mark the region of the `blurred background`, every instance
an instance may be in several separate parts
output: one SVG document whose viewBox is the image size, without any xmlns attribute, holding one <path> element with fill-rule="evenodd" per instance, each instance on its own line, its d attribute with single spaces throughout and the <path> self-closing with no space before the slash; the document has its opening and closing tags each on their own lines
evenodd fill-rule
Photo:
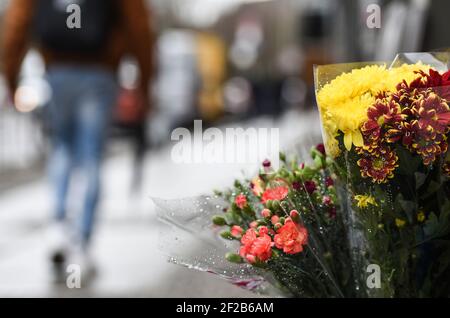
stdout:
<svg viewBox="0 0 450 318">
<path fill-rule="evenodd" d="M 0 73 L 0 296 L 55 296 L 68 297 L 88 296 L 199 297 L 252 296 L 249 292 L 237 288 L 209 274 L 196 272 L 168 263 L 167 258 L 158 247 L 158 238 L 165 227 L 157 222 L 151 197 L 178 198 L 204 194 L 231 184 L 233 178 L 243 176 L 239 165 L 174 164 L 171 160 L 171 132 L 178 127 L 192 128 L 194 119 L 202 119 L 204 127 L 279 127 L 283 149 L 294 149 L 305 142 L 320 141 L 320 131 L 314 98 L 313 65 L 357 61 L 392 60 L 396 53 L 444 49 L 450 45 L 449 18 L 450 2 L 442 0 L 379 1 L 372 0 L 150 0 L 146 2 L 152 13 L 150 22 L 156 35 L 154 51 L 156 71 L 151 83 L 152 111 L 144 121 L 145 147 L 136 147 L 136 136 L 132 118 L 136 101 L 129 92 L 135 87 L 140 75 L 136 60 L 124 57 L 118 72 L 120 91 L 114 114 L 114 125 L 109 137 L 103 169 L 103 188 L 93 248 L 93 254 L 99 270 L 96 279 L 84 289 L 72 290 L 49 283 L 45 238 L 51 207 L 46 172 L 46 161 L 49 151 L 48 122 L 44 111 L 51 94 L 45 75 L 44 61 L 36 50 L 29 50 L 22 67 L 19 87 L 16 93 L 16 110 L 11 104 L 3 77 Z M 368 28 L 366 21 L 371 13 L 366 10 L 372 3 L 381 7 L 381 28 Z M 0 24 L 7 5 L 9 0 L 0 0 Z"/>
</svg>

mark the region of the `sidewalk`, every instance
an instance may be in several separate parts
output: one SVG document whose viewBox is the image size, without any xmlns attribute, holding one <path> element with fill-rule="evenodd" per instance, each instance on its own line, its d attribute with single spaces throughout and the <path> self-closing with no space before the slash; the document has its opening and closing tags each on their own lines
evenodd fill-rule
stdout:
<svg viewBox="0 0 450 318">
<path fill-rule="evenodd" d="M 50 210 L 47 185 L 45 177 L 24 186 L 0 194 L 0 297 L 24 296 L 29 297 L 112 297 L 116 296 L 157 297 L 250 297 L 255 295 L 238 288 L 210 274 L 198 272 L 169 263 L 158 248 L 158 235 L 162 226 L 156 219 L 152 202 L 150 197 L 172 198 L 187 197 L 211 192 L 214 188 L 221 188 L 230 185 L 234 178 L 242 176 L 239 168 L 233 166 L 217 168 L 213 166 L 203 165 L 177 165 L 172 162 L 170 156 L 171 147 L 150 154 L 145 162 L 143 181 L 142 194 L 130 195 L 130 188 L 132 159 L 128 151 L 123 151 L 107 160 L 104 168 L 104 189 L 99 214 L 98 230 L 95 235 L 93 250 L 99 274 L 90 286 L 77 290 L 70 290 L 65 287 L 55 288 L 49 281 L 46 253 L 45 237 L 48 214 Z M 288 122 L 279 122 L 279 126 L 297 133 L 312 133 L 310 128 L 299 129 L 302 125 L 292 125 Z M 310 116 L 304 119 L 305 125 L 312 120 Z M 295 134 L 289 137 L 297 138 Z"/>
<path fill-rule="evenodd" d="M 112 297 L 116 296 L 157 297 L 223 297 L 227 296 L 242 297 L 253 295 L 209 274 L 197 272 L 169 263 L 157 248 L 160 225 L 152 211 L 152 205 L 150 197 L 129 198 L 129 188 L 127 184 L 131 174 L 131 158 L 121 156 L 107 161 L 105 169 L 105 193 L 100 211 L 100 220 L 94 243 L 93 250 L 99 274 L 89 287 L 78 290 L 70 290 L 64 287 L 55 288 L 49 281 L 49 276 L 45 240 L 47 214 L 49 210 L 47 185 L 44 179 L 4 194 L 0 199 L 0 297 L 24 296 L 29 297 L 45 297 L 49 296 L 66 297 Z M 148 165 L 162 168 L 163 162 L 167 162 L 162 156 L 148 159 Z M 156 179 L 165 179 L 163 175 L 155 170 L 151 175 Z"/>
</svg>

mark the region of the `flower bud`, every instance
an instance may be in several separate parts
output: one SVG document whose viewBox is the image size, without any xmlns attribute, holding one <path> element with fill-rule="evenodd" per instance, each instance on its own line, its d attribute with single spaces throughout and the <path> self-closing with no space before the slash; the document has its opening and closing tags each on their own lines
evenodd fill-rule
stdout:
<svg viewBox="0 0 450 318">
<path fill-rule="evenodd" d="M 324 144 L 319 144 L 316 146 L 316 150 L 320 152 L 321 154 L 325 156 L 326 154 L 326 152 Z"/>
<path fill-rule="evenodd" d="M 256 257 L 255 256 L 251 254 L 247 254 L 246 256 L 246 260 L 251 264 L 255 265 L 257 261 Z"/>
<path fill-rule="evenodd" d="M 255 222 L 257 222 L 257 226 L 263 226 L 267 225 L 267 221 L 264 219 L 259 219 Z"/>
<path fill-rule="evenodd" d="M 270 218 L 272 214 L 270 210 L 266 208 L 267 209 L 263 209 L 261 213 L 261 215 L 265 218 Z"/>
<path fill-rule="evenodd" d="M 322 203 L 327 206 L 329 206 L 332 202 L 332 201 L 330 197 L 330 196 L 325 195 L 322 200 Z"/>
<path fill-rule="evenodd" d="M 220 226 L 224 226 L 226 223 L 226 221 L 224 217 L 220 216 L 217 215 L 212 218 L 212 221 L 215 225 Z"/>
<path fill-rule="evenodd" d="M 296 179 L 300 179 L 300 181 L 303 177 L 303 174 L 302 170 L 296 171 L 298 170 L 294 171 L 294 176 Z"/>
<path fill-rule="evenodd" d="M 225 239 L 231 240 L 235 239 L 234 238 L 231 233 L 230 231 L 224 231 L 220 233 L 220 236 Z"/>
<path fill-rule="evenodd" d="M 232 226 L 232 227 L 230 232 L 233 237 L 238 238 L 242 235 L 243 231 L 243 230 L 240 226 L 236 225 Z"/>
<path fill-rule="evenodd" d="M 272 208 L 275 210 L 279 210 L 281 206 L 280 205 L 280 201 L 276 200 L 273 200 L 272 203 Z"/>
<path fill-rule="evenodd" d="M 274 225 L 279 222 L 279 217 L 277 215 L 273 215 L 271 218 L 271 223 Z"/>
<path fill-rule="evenodd" d="M 227 253 L 225 256 L 225 257 L 229 262 L 236 263 L 242 263 L 243 260 L 241 256 L 237 254 L 233 253 Z"/>
<path fill-rule="evenodd" d="M 267 160 L 264 160 L 262 164 L 264 168 L 269 168 L 271 167 L 271 163 L 270 160 L 266 159 Z"/>
<path fill-rule="evenodd" d="M 298 211 L 297 210 L 293 210 L 290 212 L 290 216 L 291 218 L 294 222 L 298 222 L 300 217 L 300 215 Z"/>
</svg>

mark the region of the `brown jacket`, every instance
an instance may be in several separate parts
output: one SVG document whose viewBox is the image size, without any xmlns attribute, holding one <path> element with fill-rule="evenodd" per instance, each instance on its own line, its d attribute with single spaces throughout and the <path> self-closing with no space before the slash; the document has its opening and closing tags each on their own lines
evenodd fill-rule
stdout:
<svg viewBox="0 0 450 318">
<path fill-rule="evenodd" d="M 136 58 L 139 64 L 141 73 L 141 86 L 144 93 L 148 94 L 147 89 L 152 70 L 153 33 L 151 32 L 149 10 L 143 0 L 117 0 L 119 17 L 105 49 L 98 56 L 87 59 L 76 56 L 62 56 L 43 48 L 39 48 L 45 60 L 47 65 L 57 62 L 73 62 L 103 65 L 114 70 L 118 67 L 121 58 L 126 54 L 131 54 Z M 4 21 L 2 38 L 3 58 L 2 56 L 3 70 L 11 92 L 16 88 L 19 72 L 25 53 L 32 44 L 31 40 L 35 0 L 12 0 L 6 13 Z"/>
</svg>

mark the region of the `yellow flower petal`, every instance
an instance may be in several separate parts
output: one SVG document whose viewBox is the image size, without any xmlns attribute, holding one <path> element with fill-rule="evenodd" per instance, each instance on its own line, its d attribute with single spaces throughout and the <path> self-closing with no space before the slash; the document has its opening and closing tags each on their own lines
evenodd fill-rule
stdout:
<svg viewBox="0 0 450 318">
<path fill-rule="evenodd" d="M 352 138 L 353 144 L 357 147 L 362 147 L 364 144 L 362 135 L 360 131 L 361 130 L 355 130 L 357 131 L 353 131 Z"/>
<path fill-rule="evenodd" d="M 352 136 L 353 136 L 352 132 L 345 132 L 344 135 L 344 142 L 345 148 L 349 151 L 351 150 L 353 141 L 352 140 Z"/>
<path fill-rule="evenodd" d="M 395 221 L 397 227 L 400 228 L 404 227 L 406 223 L 407 222 L 402 219 L 396 218 Z"/>
<path fill-rule="evenodd" d="M 354 198 L 357 202 L 357 206 L 360 208 L 367 208 L 369 205 L 378 206 L 377 202 L 376 202 L 375 198 L 370 195 L 355 195 Z"/>
<path fill-rule="evenodd" d="M 417 220 L 420 222 L 424 222 L 426 218 L 425 213 L 422 211 L 420 211 L 417 215 Z"/>
</svg>

